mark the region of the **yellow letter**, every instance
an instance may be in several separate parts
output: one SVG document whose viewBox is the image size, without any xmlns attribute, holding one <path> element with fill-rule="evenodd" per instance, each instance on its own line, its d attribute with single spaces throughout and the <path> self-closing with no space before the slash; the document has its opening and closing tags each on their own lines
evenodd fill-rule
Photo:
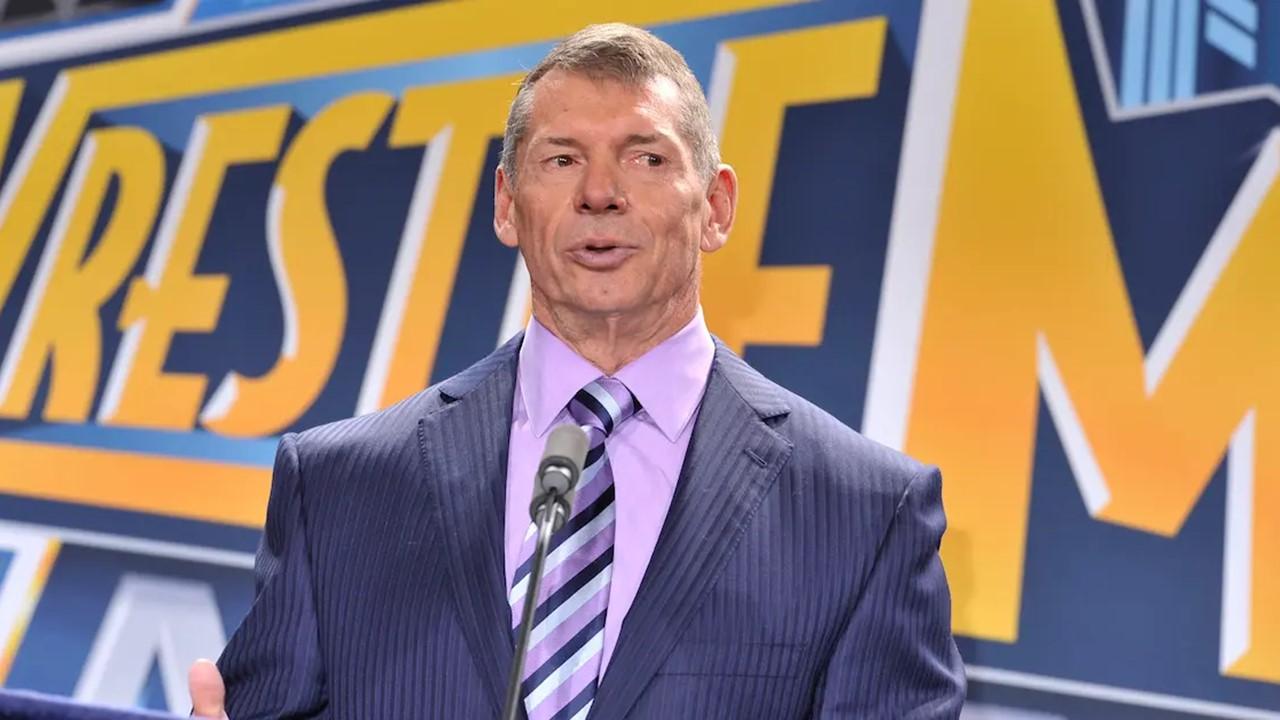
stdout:
<svg viewBox="0 0 1280 720">
<path fill-rule="evenodd" d="M 427 145 L 356 409 L 361 414 L 387 406 L 427 386 L 433 367 L 485 157 L 490 142 L 503 133 L 505 112 L 520 76 L 507 76 L 451 85 L 417 88 L 406 93 L 392 128 L 390 142 L 393 147 Z"/>
<path fill-rule="evenodd" d="M 163 190 L 165 169 L 163 153 L 157 141 L 147 132 L 136 128 L 100 129 L 87 136 L 73 170 L 11 342 L 0 370 L 0 417 L 27 418 L 47 360 L 53 358 L 50 391 L 43 415 L 46 420 L 84 421 L 88 416 L 99 377 L 101 346 L 99 307 L 113 294 L 136 261 L 147 240 Z M 119 180 L 119 191 L 107 225 L 91 256 L 83 260 L 113 177 Z"/>
<path fill-rule="evenodd" d="M 786 108 L 791 105 L 868 97 L 877 93 L 886 24 L 882 18 L 786 32 L 725 43 L 718 56 L 711 86 L 712 116 L 723 118 L 721 141 L 723 157 L 736 168 L 741 187 L 738 213 L 730 243 L 705 262 L 702 298 L 710 327 L 729 345 L 741 353 L 747 343 L 813 345 L 821 342 L 826 315 L 831 271 L 829 266 L 760 267 L 760 260 L 769 201 Z M 794 68 L 822 68 L 814 72 L 796 72 Z"/>
<path fill-rule="evenodd" d="M 551 13 L 536 3 L 485 2 L 413 4 L 355 18 L 342 18 L 295 27 L 273 28 L 257 33 L 102 62 L 59 72 L 15 165 L 0 189 L 0 296 L 0 303 L 6 300 L 19 267 L 58 188 L 87 122 L 94 112 L 251 88 L 271 87 L 283 83 L 392 66 L 561 38 L 587 23 L 613 21 L 647 26 L 714 16 L 727 13 L 793 4 L 798 0 L 708 0 L 694 4 L 683 0 L 654 0 L 611 7 L 594 0 L 562 0 Z M 503 15 L 503 23 L 492 23 L 495 13 Z"/>
<path fill-rule="evenodd" d="M 1274 281 L 1280 267 L 1280 135 L 1272 134 L 1148 353 L 1144 353 L 1112 239 L 1053 4 L 1012 1 L 973 3 L 938 223 L 906 444 L 907 451 L 942 466 L 947 475 L 946 502 L 952 529 L 943 549 L 957 599 L 956 630 L 1001 641 L 1016 638 L 1038 395 L 1041 389 L 1090 514 L 1102 520 L 1166 536 L 1177 533 L 1230 444 L 1226 565 L 1220 663 L 1225 674 L 1280 682 L 1280 420 L 1280 330 L 1280 288 Z"/>
<path fill-rule="evenodd" d="M 177 429 L 191 429 L 207 383 L 203 375 L 166 373 L 162 369 L 174 332 L 210 332 L 216 325 L 229 279 L 224 275 L 194 275 L 194 270 L 227 167 L 237 164 L 269 161 L 276 158 L 291 111 L 285 105 L 205 116 L 197 120 L 167 206 L 144 276 L 132 283 L 119 321 L 123 335 L 98 413 L 99 423 Z"/>
<path fill-rule="evenodd" d="M 16 117 L 18 107 L 24 86 L 24 79 L 16 78 L 0 82 L 0 159 L 6 153 Z"/>
<path fill-rule="evenodd" d="M 0 164 L 7 151 L 25 82 L 21 79 L 12 79 L 0 83 Z M 14 241 L 0 242 L 0 308 L 7 302 L 7 296 L 12 278 L 16 276 L 25 258 L 29 243 Z M 5 169 L 3 177 L 6 185 L 11 184 L 15 174 L 12 166 Z M 7 190 L 0 193 L 0 222 L 2 222 L 5 205 L 4 195 L 12 194 Z"/>
<path fill-rule="evenodd" d="M 328 380 L 341 347 L 347 312 L 347 286 L 343 265 L 325 202 L 325 188 L 329 169 L 341 152 L 366 149 L 394 101 L 383 93 L 363 93 L 339 99 L 313 118 L 294 139 L 281 165 L 269 201 L 268 244 L 285 320 L 281 353 L 274 367 L 261 377 L 249 378 L 234 372 L 227 375 L 200 416 L 203 424 L 213 431 L 229 435 L 254 436 L 275 433 L 296 419 L 311 405 Z"/>
</svg>

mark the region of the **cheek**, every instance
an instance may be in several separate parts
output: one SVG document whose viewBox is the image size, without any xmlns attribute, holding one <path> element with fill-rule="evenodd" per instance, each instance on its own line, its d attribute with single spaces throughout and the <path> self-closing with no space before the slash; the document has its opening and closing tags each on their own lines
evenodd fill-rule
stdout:
<svg viewBox="0 0 1280 720">
<path fill-rule="evenodd" d="M 544 210 L 539 210 L 537 204 L 531 204 L 532 210 L 527 210 L 521 214 L 519 224 L 519 234 L 522 251 L 528 256 L 534 256 L 534 260 L 527 258 L 527 262 L 536 262 L 551 254 L 552 240 L 554 236 L 554 219 Z"/>
<path fill-rule="evenodd" d="M 677 217 L 667 218 L 659 252 L 654 254 L 656 266 L 651 269 L 656 282 L 665 286 L 678 286 L 688 281 L 688 277 L 697 261 L 700 241 L 696 220 L 687 215 L 681 215 Z"/>
</svg>

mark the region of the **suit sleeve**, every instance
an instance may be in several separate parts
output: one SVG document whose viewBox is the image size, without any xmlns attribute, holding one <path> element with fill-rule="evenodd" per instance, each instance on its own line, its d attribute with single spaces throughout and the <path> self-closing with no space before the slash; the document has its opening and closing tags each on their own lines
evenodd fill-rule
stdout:
<svg viewBox="0 0 1280 720">
<path fill-rule="evenodd" d="M 320 649 L 302 501 L 302 482 L 296 435 L 284 435 L 277 450 L 265 528 L 255 563 L 256 598 L 249 612 L 229 642 L 218 662 L 227 688 L 226 711 L 231 719 L 322 717 L 325 709 L 324 669 Z"/>
<path fill-rule="evenodd" d="M 946 523 L 941 502 L 941 476 L 935 468 L 916 477 L 907 487 L 882 544 L 874 568 L 835 649 L 818 690 L 815 716 L 824 720 L 885 718 L 923 720 L 959 718 L 966 687 L 963 665 L 951 633 L 950 595 L 938 551 Z"/>
</svg>

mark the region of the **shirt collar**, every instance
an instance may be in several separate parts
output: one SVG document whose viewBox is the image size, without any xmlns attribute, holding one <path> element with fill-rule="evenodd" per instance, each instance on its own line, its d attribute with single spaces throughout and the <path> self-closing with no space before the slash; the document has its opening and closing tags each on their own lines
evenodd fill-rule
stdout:
<svg viewBox="0 0 1280 720">
<path fill-rule="evenodd" d="M 714 356 L 714 346 L 700 306 L 693 319 L 680 330 L 614 374 L 639 399 L 643 410 L 669 441 L 674 442 L 691 420 L 701 400 Z M 518 371 L 519 391 L 535 437 L 544 435 L 578 390 L 604 374 L 531 316 L 520 351 Z"/>
</svg>

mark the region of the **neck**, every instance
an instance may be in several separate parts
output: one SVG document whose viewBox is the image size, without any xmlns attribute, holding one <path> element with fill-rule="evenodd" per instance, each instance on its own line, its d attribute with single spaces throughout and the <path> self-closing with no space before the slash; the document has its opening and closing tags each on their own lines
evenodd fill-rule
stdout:
<svg viewBox="0 0 1280 720">
<path fill-rule="evenodd" d="M 697 288 L 691 294 L 661 306 L 630 313 L 583 313 L 570 308 L 553 306 L 535 290 L 532 300 L 533 316 L 545 327 L 585 359 L 609 376 L 669 338 L 690 322 L 696 314 L 698 303 Z"/>
</svg>

